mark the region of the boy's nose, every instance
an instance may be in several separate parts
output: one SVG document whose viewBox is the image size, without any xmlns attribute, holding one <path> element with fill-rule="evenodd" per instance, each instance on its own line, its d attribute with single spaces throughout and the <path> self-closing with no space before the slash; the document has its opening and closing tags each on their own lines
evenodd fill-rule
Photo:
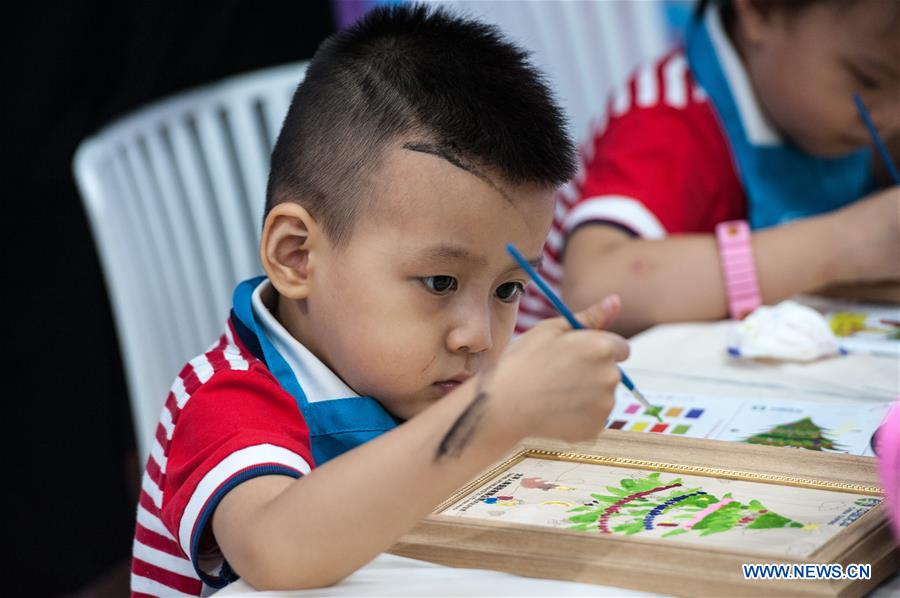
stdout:
<svg viewBox="0 0 900 598">
<path fill-rule="evenodd" d="M 477 353 L 489 350 L 492 346 L 491 321 L 490 312 L 476 313 L 468 312 L 457 325 L 452 328 L 447 337 L 447 347 L 450 352 Z"/>
</svg>

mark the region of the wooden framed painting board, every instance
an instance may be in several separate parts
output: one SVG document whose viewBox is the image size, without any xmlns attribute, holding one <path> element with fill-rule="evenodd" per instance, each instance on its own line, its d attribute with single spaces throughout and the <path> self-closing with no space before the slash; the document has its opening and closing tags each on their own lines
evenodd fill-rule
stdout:
<svg viewBox="0 0 900 598">
<path fill-rule="evenodd" d="M 585 582 L 674 595 L 735 595 L 859 596 L 872 589 L 900 568 L 900 554 L 887 521 L 873 458 L 795 449 L 607 430 L 593 442 L 570 444 L 541 439 L 528 439 L 487 471 L 449 497 L 391 549 L 392 553 L 451 566 L 492 569 L 529 576 Z M 742 564 L 871 564 L 871 579 L 819 579 L 769 580 L 745 579 Z"/>
</svg>

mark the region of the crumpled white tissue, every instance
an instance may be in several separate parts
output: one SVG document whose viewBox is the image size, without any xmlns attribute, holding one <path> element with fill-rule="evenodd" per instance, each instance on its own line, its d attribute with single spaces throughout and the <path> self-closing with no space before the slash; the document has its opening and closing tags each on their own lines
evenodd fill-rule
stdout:
<svg viewBox="0 0 900 598">
<path fill-rule="evenodd" d="M 728 350 L 731 355 L 742 358 L 783 360 L 807 362 L 841 353 L 838 342 L 825 318 L 817 311 L 807 306 L 788 300 L 774 306 L 761 306 L 734 327 Z"/>
</svg>

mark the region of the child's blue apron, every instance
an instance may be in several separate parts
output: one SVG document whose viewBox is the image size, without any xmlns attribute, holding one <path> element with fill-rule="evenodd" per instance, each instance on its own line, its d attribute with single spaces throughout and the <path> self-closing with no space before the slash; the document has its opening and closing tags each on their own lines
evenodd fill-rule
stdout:
<svg viewBox="0 0 900 598">
<path fill-rule="evenodd" d="M 312 455 L 317 466 L 396 427 L 401 422 L 384 409 L 376 400 L 370 397 L 349 397 L 309 403 L 301 385 L 285 360 L 277 351 L 256 321 L 251 304 L 252 295 L 257 286 L 264 281 L 266 277 L 258 277 L 240 283 L 236 289 L 233 297 L 232 320 L 242 342 L 254 355 L 261 359 L 283 388 L 294 397 L 310 432 Z"/>
<path fill-rule="evenodd" d="M 871 171 L 871 153 L 869 149 L 863 149 L 839 158 L 821 158 L 810 155 L 789 143 L 764 146 L 752 144 L 746 134 L 737 106 L 718 58 L 706 22 L 701 18 L 694 18 L 689 25 L 686 37 L 686 53 L 693 75 L 709 96 L 727 136 L 747 198 L 749 219 L 752 229 L 765 228 L 787 221 L 830 211 L 845 205 L 870 193 L 875 187 Z"/>
</svg>

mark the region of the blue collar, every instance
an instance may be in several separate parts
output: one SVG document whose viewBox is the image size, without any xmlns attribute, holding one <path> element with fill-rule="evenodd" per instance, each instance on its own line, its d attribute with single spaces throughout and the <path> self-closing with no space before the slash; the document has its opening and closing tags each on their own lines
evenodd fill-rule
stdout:
<svg viewBox="0 0 900 598">
<path fill-rule="evenodd" d="M 378 401 L 371 397 L 353 396 L 329 398 L 325 400 L 310 401 L 294 370 L 266 333 L 259 316 L 253 309 L 253 296 L 256 289 L 266 281 L 266 277 L 258 277 L 240 283 L 235 290 L 231 315 L 235 329 L 242 342 L 250 352 L 263 361 L 282 387 L 293 396 L 310 432 L 314 462 L 319 465 L 397 426 L 402 422 L 385 410 Z"/>
<path fill-rule="evenodd" d="M 718 10 L 709 9 L 703 19 L 693 19 L 687 30 L 686 51 L 693 75 L 709 96 L 727 138 L 747 199 L 750 224 L 756 229 L 769 227 L 788 221 L 834 210 L 870 193 L 875 187 L 871 171 L 871 151 L 866 148 L 838 158 L 821 158 L 808 154 L 789 142 L 784 142 L 767 126 L 749 84 L 747 75 L 722 26 Z"/>
</svg>

